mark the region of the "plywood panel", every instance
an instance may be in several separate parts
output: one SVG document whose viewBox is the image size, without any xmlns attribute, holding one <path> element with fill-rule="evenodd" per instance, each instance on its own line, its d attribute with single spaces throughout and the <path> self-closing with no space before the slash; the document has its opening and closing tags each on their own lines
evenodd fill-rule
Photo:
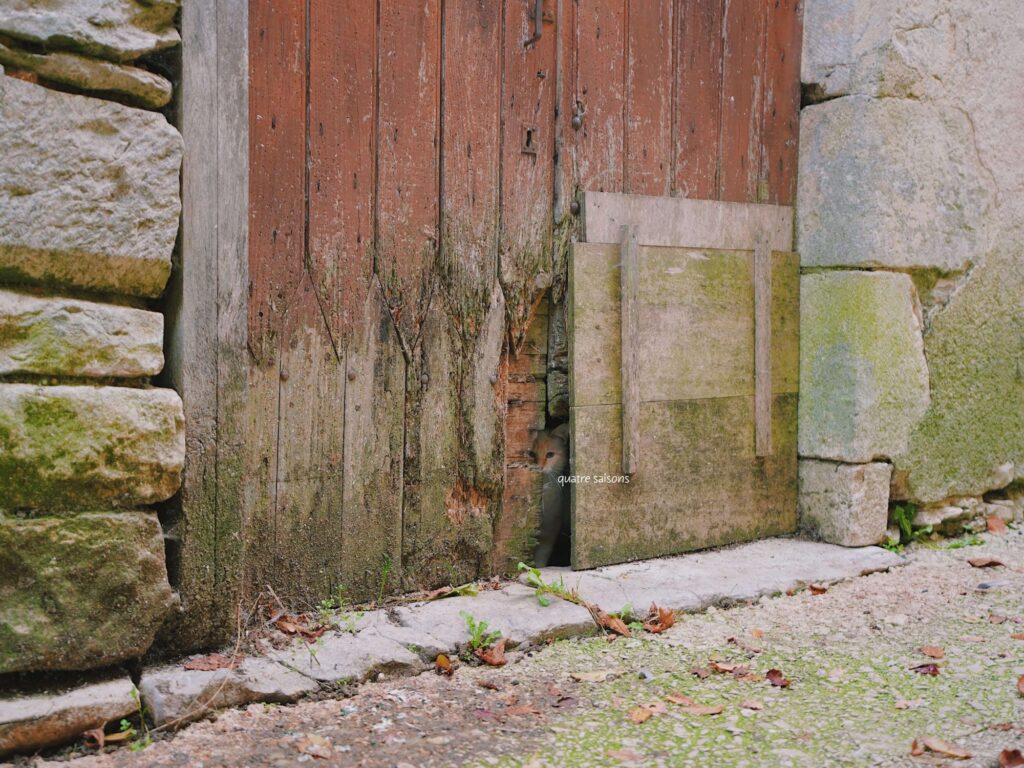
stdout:
<svg viewBox="0 0 1024 768">
<path fill-rule="evenodd" d="M 792 247 L 793 208 L 785 206 L 760 205 L 608 193 L 587 192 L 584 198 L 581 240 L 591 243 L 617 243 L 621 226 L 635 223 L 638 228 L 638 237 L 642 245 L 673 246 L 684 244 L 693 248 L 750 249 L 761 232 L 767 235 L 770 249 L 784 251 Z"/>
<path fill-rule="evenodd" d="M 639 384 L 641 401 L 691 399 L 754 394 L 753 252 L 641 247 L 639 262 Z M 621 402 L 618 334 L 620 325 L 620 257 L 618 245 L 576 244 L 572 260 L 573 302 L 571 316 L 571 403 L 580 406 Z M 799 259 L 795 253 L 772 253 L 772 378 L 774 394 L 796 393 L 798 385 L 798 341 L 795 324 L 798 315 Z"/>
<path fill-rule="evenodd" d="M 779 395 L 773 403 L 773 442 L 777 452 L 761 460 L 754 455 L 753 397 L 731 397 L 641 404 L 640 452 L 649 471 L 638 472 L 628 484 L 607 481 L 607 477 L 620 477 L 621 417 L 618 405 L 575 407 L 571 408 L 574 440 L 574 472 L 591 478 L 573 485 L 573 567 L 580 568 L 654 557 L 791 532 L 796 526 L 796 395 Z"/>
</svg>

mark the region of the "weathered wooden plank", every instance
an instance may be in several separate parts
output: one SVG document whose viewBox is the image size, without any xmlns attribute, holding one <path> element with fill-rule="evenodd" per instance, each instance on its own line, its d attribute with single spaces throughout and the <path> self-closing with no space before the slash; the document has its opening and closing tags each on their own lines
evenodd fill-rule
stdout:
<svg viewBox="0 0 1024 768">
<path fill-rule="evenodd" d="M 554 0 L 556 25 L 556 68 L 555 101 L 558 119 L 555 124 L 554 185 L 554 220 L 556 225 L 567 219 L 565 227 L 571 224 L 571 205 L 575 197 L 575 171 L 577 131 L 583 126 L 574 124 L 573 119 L 580 105 L 577 92 L 578 48 L 576 41 L 576 21 L 577 3 L 573 0 Z M 556 283 L 560 291 L 564 290 L 565 280 L 564 272 L 567 262 L 567 254 L 556 265 Z"/>
<path fill-rule="evenodd" d="M 620 477 L 621 423 L 620 406 L 572 407 L 574 474 L 592 478 L 573 487 L 573 568 L 581 568 L 654 557 L 792 532 L 796 524 L 796 394 L 776 396 L 773 411 L 773 455 L 759 460 L 754 454 L 753 397 L 732 397 L 641 404 L 641 454 L 658 472 L 637 474 L 628 484 L 608 481 L 608 477 Z"/>
<path fill-rule="evenodd" d="M 275 573 L 271 582 L 280 598 L 293 602 L 316 603 L 342 582 L 342 522 L 345 379 L 344 357 L 338 359 L 320 309 L 310 275 L 306 274 L 299 292 L 291 299 L 280 354 L 277 466 L 275 471 L 274 554 Z"/>
<path fill-rule="evenodd" d="M 306 20 L 304 3 L 257 0 L 250 7 L 250 214 L 249 267 L 251 282 L 248 315 L 250 349 L 260 364 L 269 364 L 279 339 L 288 297 L 298 288 L 303 268 L 305 223 L 306 93 Z"/>
<path fill-rule="evenodd" d="M 680 246 L 729 250 L 752 249 L 759 233 L 766 233 L 772 250 L 787 251 L 792 249 L 793 208 L 786 206 L 762 205 L 623 194 L 587 192 L 584 197 L 581 240 L 590 243 L 617 243 L 621 225 L 637 223 L 639 243 L 646 246 Z"/>
<path fill-rule="evenodd" d="M 766 238 L 762 235 L 758 239 L 754 252 L 754 307 L 754 377 L 755 421 L 755 451 L 757 456 L 767 456 L 772 452 L 771 431 L 772 377 L 772 358 L 771 354 L 772 336 L 772 259 Z"/>
<path fill-rule="evenodd" d="M 182 11 L 182 38 L 192 54 L 182 62 L 181 131 L 190 151 L 183 162 L 183 218 L 181 234 L 182 265 L 168 286 L 166 364 L 173 386 L 182 396 L 188 428 L 186 439 L 186 465 L 180 496 L 180 507 L 172 541 L 181 548 L 168 563 L 171 581 L 180 590 L 189 611 L 175 633 L 187 636 L 184 646 L 209 642 L 217 636 L 213 626 L 230 615 L 219 602 L 216 580 L 217 520 L 217 252 L 217 199 L 218 191 L 217 136 L 219 119 L 217 91 L 218 32 L 216 7 L 193 4 Z"/>
<path fill-rule="evenodd" d="M 640 319 L 639 248 L 636 225 L 622 227 L 620 250 L 620 342 L 621 346 L 620 387 L 622 406 L 622 473 L 632 475 L 637 471 L 639 462 L 638 452 L 640 440 L 639 428 L 640 388 L 640 357 L 642 350 Z"/>
<path fill-rule="evenodd" d="M 585 190 L 623 192 L 625 160 L 627 156 L 625 122 L 627 71 L 626 73 L 627 23 L 624 0 L 593 0 L 576 6 L 578 56 L 577 75 L 577 91 L 585 109 L 583 124 L 577 143 L 577 184 Z"/>
<path fill-rule="evenodd" d="M 694 399 L 754 394 L 753 252 L 641 247 L 639 263 L 639 381 L 641 401 Z M 570 315 L 571 403 L 575 406 L 620 403 L 620 293 L 619 246 L 578 244 L 574 245 L 571 272 L 572 307 Z M 799 258 L 795 253 L 772 253 L 772 378 L 774 394 L 795 393 L 798 387 L 798 316 Z"/>
<path fill-rule="evenodd" d="M 759 187 L 761 164 L 761 145 L 763 122 L 764 67 L 766 2 L 725 2 L 723 26 L 721 142 L 721 160 L 718 198 L 725 201 L 757 202 L 767 197 Z"/>
<path fill-rule="evenodd" d="M 348 352 L 344 412 L 344 480 L 341 563 L 344 584 L 355 598 L 368 599 L 380 593 L 385 569 L 392 580 L 382 586 L 397 587 L 401 569 L 404 418 L 406 363 L 380 287 L 374 280 L 365 296 L 361 335 L 353 339 Z"/>
<path fill-rule="evenodd" d="M 499 278 L 504 295 L 513 347 L 518 347 L 544 292 L 552 281 L 553 259 L 553 220 L 552 203 L 554 191 L 556 34 L 553 15 L 543 23 L 540 40 L 526 44 L 534 34 L 533 2 L 510 2 L 505 5 L 502 117 L 503 121 L 501 158 L 502 164 Z"/>
<path fill-rule="evenodd" d="M 768 5 L 767 31 L 765 65 L 764 127 L 762 137 L 761 176 L 766 186 L 768 202 L 792 205 L 795 201 L 800 102 L 800 68 L 802 32 L 802 3 L 797 0 L 772 0 Z"/>
<path fill-rule="evenodd" d="M 365 301 L 373 269 L 373 217 L 375 174 L 374 163 L 376 78 L 376 8 L 360 0 L 309 0 L 309 92 L 308 267 L 332 342 L 340 352 L 353 335 L 360 335 Z"/>
<path fill-rule="evenodd" d="M 675 66 L 676 98 L 673 107 L 675 114 L 675 174 L 673 188 L 684 197 L 695 199 L 714 199 L 718 197 L 718 186 L 721 130 L 722 40 L 723 0 L 679 0 L 676 16 L 678 46 Z"/>
<path fill-rule="evenodd" d="M 405 349 L 413 349 L 428 304 L 431 283 L 429 272 L 438 248 L 438 207 L 441 4 L 440 0 L 392 0 L 379 4 L 378 57 L 379 96 L 377 158 L 377 205 L 376 244 L 377 270 Z"/>
<path fill-rule="evenodd" d="M 660 0 L 656 2 L 627 2 L 626 70 L 625 149 L 623 192 L 650 195 L 668 195 L 673 186 L 673 139 L 672 135 L 674 78 L 674 1 Z"/>
</svg>

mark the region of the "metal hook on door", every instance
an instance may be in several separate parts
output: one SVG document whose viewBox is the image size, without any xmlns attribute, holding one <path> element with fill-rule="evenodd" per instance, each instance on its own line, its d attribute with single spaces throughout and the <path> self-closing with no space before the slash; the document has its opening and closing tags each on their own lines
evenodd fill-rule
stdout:
<svg viewBox="0 0 1024 768">
<path fill-rule="evenodd" d="M 543 12 L 543 0 L 534 0 L 534 34 L 524 42 L 524 47 L 528 47 L 538 42 L 542 36 Z"/>
</svg>

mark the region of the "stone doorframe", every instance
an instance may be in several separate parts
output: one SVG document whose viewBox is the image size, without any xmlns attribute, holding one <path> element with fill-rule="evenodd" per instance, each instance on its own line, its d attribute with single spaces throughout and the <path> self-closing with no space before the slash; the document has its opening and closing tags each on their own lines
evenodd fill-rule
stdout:
<svg viewBox="0 0 1024 768">
<path fill-rule="evenodd" d="M 241 584 L 244 405 L 246 396 L 248 185 L 249 181 L 248 0 L 196 0 L 182 4 L 182 75 L 179 125 L 185 142 L 180 266 L 168 294 L 167 366 L 173 384 L 183 398 L 186 421 L 186 464 L 176 531 L 178 549 L 171 565 L 182 599 L 182 620 L 175 643 L 188 648 L 217 642 L 234 633 L 236 605 Z"/>
</svg>

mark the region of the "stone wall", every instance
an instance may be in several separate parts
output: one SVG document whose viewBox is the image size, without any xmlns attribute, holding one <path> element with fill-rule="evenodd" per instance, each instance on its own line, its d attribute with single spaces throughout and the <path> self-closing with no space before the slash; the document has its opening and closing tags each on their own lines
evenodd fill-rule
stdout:
<svg viewBox="0 0 1024 768">
<path fill-rule="evenodd" d="M 178 180 L 183 151 L 181 137 L 162 112 L 173 99 L 163 51 L 178 45 L 178 0 L 15 0 L 0 4 L 0 691 L 0 755 L 60 740 L 137 709 L 133 685 L 121 665 L 144 654 L 177 598 L 167 579 L 163 534 L 154 505 L 173 497 L 180 485 L 184 452 L 183 410 L 178 393 L 152 384 L 163 367 L 164 322 L 159 300 L 170 275 L 181 206 Z M 56 685 L 72 692 L 45 700 L 46 715 L 27 728 L 24 714 L 38 698 L 17 698 L 16 691 L 40 670 L 64 675 Z"/>
<path fill-rule="evenodd" d="M 797 237 L 803 265 L 800 435 L 802 506 L 805 526 L 838 543 L 864 544 L 879 531 L 890 502 L 913 502 L 922 525 L 978 513 L 1022 514 L 1020 480 L 1024 474 L 1024 98 L 1024 10 L 1018 0 L 910 0 L 807 0 L 802 69 L 805 99 L 801 120 Z M 864 492 L 863 484 L 878 472 L 848 472 L 850 466 L 873 467 L 880 461 L 892 466 L 891 493 Z M 854 517 L 839 525 L 829 507 L 836 498 L 847 498 Z M 835 465 L 823 473 L 822 461 Z"/>
</svg>

